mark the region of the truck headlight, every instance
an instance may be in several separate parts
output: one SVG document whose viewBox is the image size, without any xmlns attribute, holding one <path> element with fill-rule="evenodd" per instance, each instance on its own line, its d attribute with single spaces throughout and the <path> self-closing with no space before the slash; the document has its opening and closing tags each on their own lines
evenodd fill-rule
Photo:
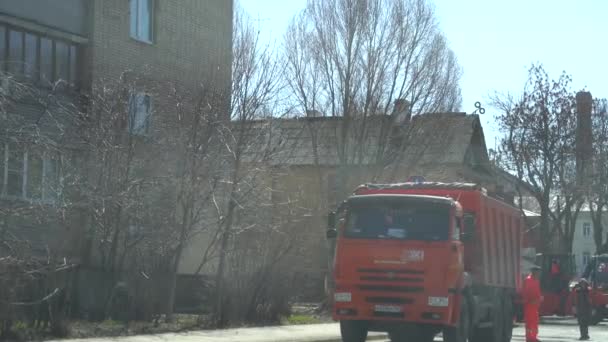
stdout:
<svg viewBox="0 0 608 342">
<path fill-rule="evenodd" d="M 349 292 L 338 292 L 334 294 L 334 298 L 335 302 L 351 302 L 352 298 L 352 294 Z"/>
<path fill-rule="evenodd" d="M 449 304 L 449 298 L 447 297 L 428 297 L 428 305 L 434 307 L 447 307 Z"/>
</svg>

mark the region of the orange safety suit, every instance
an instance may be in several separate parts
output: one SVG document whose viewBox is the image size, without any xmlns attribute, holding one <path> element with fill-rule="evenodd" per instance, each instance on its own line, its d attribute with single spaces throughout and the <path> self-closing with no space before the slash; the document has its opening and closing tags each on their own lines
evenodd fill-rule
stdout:
<svg viewBox="0 0 608 342">
<path fill-rule="evenodd" d="M 524 316 L 526 332 L 526 342 L 534 342 L 538 341 L 539 312 L 539 308 L 542 296 L 541 293 L 540 284 L 539 280 L 530 275 L 525 278 L 523 292 L 524 308 Z"/>
</svg>

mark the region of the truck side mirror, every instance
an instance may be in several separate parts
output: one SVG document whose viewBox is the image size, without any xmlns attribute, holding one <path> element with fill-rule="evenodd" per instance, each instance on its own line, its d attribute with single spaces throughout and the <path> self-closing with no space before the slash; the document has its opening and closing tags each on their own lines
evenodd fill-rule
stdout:
<svg viewBox="0 0 608 342">
<path fill-rule="evenodd" d="M 474 239 L 475 233 L 475 227 L 476 223 L 475 216 L 472 214 L 466 213 L 464 216 L 464 229 L 461 235 L 461 240 L 464 241 L 470 241 Z"/>
<path fill-rule="evenodd" d="M 335 229 L 336 223 L 336 214 L 335 212 L 331 212 L 328 214 L 328 218 L 327 225 L 328 229 Z"/>
<path fill-rule="evenodd" d="M 329 239 L 335 239 L 337 236 L 337 230 L 333 228 L 331 228 L 326 231 L 326 238 Z"/>
</svg>

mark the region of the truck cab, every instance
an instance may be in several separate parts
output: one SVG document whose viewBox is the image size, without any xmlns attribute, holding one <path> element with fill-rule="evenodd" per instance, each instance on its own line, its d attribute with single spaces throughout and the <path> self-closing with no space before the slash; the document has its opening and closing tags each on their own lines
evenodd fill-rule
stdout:
<svg viewBox="0 0 608 342">
<path fill-rule="evenodd" d="M 509 268 L 513 274 L 518 271 L 519 253 L 511 253 L 508 247 L 519 248 L 518 242 L 503 243 L 511 229 L 504 222 L 516 222 L 505 214 L 497 215 L 499 207 L 488 209 L 497 222 L 503 222 L 501 238 L 484 237 L 474 209 L 465 210 L 457 198 L 462 196 L 472 208 L 494 201 L 472 186 L 463 188 L 457 185 L 403 185 L 369 186 L 362 188 L 344 202 L 336 212 L 329 215 L 327 238 L 334 242 L 331 295 L 333 319 L 339 321 L 343 342 L 365 342 L 368 331 L 388 332 L 392 341 L 430 342 L 441 332 L 445 342 L 463 342 L 467 341 L 510 342 L 513 316 L 512 301 L 504 284 L 514 287 L 517 282 L 498 269 L 483 273 L 484 262 L 506 269 L 503 258 L 513 255 Z M 475 239 L 483 238 L 499 249 L 481 248 L 483 243 L 476 244 Z M 484 260 L 475 260 L 475 253 L 484 250 Z M 485 286 L 492 281 L 501 286 Z M 469 256 L 465 251 L 469 244 Z"/>
<path fill-rule="evenodd" d="M 587 264 L 581 277 L 588 280 L 591 285 L 590 297 L 592 306 L 592 324 L 597 324 L 608 317 L 608 254 L 595 255 Z"/>
<path fill-rule="evenodd" d="M 455 293 L 461 287 L 463 267 L 463 253 L 461 240 L 462 222 L 462 209 L 458 203 L 448 198 L 413 195 L 364 195 L 350 197 L 340 218 L 341 223 L 337 234 L 340 241 L 335 256 L 335 268 L 334 319 L 339 320 L 360 320 L 372 322 L 381 317 L 383 326 L 367 326 L 368 329 L 389 329 L 392 321 L 410 320 L 432 324 L 450 326 L 454 325 L 457 315 L 454 311 Z"/>
</svg>

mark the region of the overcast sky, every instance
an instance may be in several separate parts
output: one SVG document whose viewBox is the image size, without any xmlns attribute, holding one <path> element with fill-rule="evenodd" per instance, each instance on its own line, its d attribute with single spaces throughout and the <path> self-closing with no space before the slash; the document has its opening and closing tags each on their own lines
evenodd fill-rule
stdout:
<svg viewBox="0 0 608 342">
<path fill-rule="evenodd" d="M 495 91 L 517 93 L 522 90 L 527 74 L 527 70 L 532 63 L 541 62 L 550 74 L 556 78 L 564 70 L 573 76 L 573 85 L 575 90 L 586 88 L 596 97 L 608 97 L 608 6 L 608 1 L 604 0 L 459 0 L 434 0 L 436 14 L 442 28 L 458 58 L 463 70 L 461 85 L 463 96 L 462 111 L 469 113 L 475 110 L 474 102 L 481 101 L 487 112 L 482 118 L 488 147 L 492 148 L 499 135 L 494 119 L 496 111 L 488 105 L 488 96 Z M 255 21 L 265 37 L 280 44 L 285 30 L 292 17 L 305 7 L 306 0 L 240 0 L 241 5 Z"/>
</svg>

